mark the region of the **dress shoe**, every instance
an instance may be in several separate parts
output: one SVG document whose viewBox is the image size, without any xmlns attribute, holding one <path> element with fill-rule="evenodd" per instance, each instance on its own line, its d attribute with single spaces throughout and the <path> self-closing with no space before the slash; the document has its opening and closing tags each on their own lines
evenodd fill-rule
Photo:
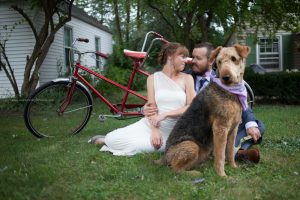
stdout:
<svg viewBox="0 0 300 200">
<path fill-rule="evenodd" d="M 88 140 L 88 143 L 93 144 L 100 145 L 104 144 L 105 136 L 106 135 L 97 135 L 93 137 Z"/>
<path fill-rule="evenodd" d="M 260 157 L 260 153 L 258 149 L 248 149 L 246 150 L 238 150 L 237 154 L 236 155 L 236 159 L 238 160 L 245 161 L 249 161 L 255 163 L 259 163 Z"/>
</svg>

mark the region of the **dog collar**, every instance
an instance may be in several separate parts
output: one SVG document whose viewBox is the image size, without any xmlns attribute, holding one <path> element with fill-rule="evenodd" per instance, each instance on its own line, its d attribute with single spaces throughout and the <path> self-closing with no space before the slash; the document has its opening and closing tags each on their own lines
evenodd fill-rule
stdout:
<svg viewBox="0 0 300 200">
<path fill-rule="evenodd" d="M 244 81 L 241 83 L 237 84 L 233 86 L 228 86 L 223 84 L 220 79 L 215 77 L 211 77 L 211 80 L 224 89 L 229 92 L 238 96 L 240 103 L 244 111 L 246 110 L 248 106 L 247 99 L 247 91 L 245 86 Z"/>
</svg>

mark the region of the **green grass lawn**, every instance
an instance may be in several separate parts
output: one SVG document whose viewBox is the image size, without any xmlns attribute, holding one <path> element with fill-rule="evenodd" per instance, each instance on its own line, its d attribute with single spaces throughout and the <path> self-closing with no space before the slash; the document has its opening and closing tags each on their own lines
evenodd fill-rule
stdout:
<svg viewBox="0 0 300 200">
<path fill-rule="evenodd" d="M 23 123 L 23 119 L 19 112 L 10 112 L 0 111 L 0 199 L 144 199 L 273 199 L 300 199 L 300 106 L 256 106 L 254 110 L 258 118 L 265 122 L 266 132 L 262 145 L 258 146 L 261 152 L 261 162 L 257 165 L 249 163 L 238 163 L 238 169 L 231 169 L 227 164 L 225 169 L 229 177 L 225 178 L 219 177 L 214 173 L 212 159 L 198 168 L 202 175 L 195 177 L 184 174 L 177 174 L 167 167 L 153 165 L 152 161 L 160 157 L 159 153 L 147 154 L 142 154 L 132 157 L 115 157 L 108 153 L 99 152 L 97 147 L 87 144 L 87 140 L 96 134 L 104 134 L 113 129 L 124 126 L 138 119 L 133 119 L 120 121 L 111 119 L 102 124 L 96 120 L 100 110 L 98 106 L 86 128 L 78 135 L 71 137 L 44 139 L 37 139 L 28 132 Z M 204 182 L 193 185 L 192 181 L 199 178 L 205 178 Z"/>
</svg>

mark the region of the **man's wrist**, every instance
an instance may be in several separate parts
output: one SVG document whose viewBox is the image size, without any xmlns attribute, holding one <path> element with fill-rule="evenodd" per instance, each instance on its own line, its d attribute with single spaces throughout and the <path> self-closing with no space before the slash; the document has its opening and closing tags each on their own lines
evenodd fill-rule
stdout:
<svg viewBox="0 0 300 200">
<path fill-rule="evenodd" d="M 246 123 L 245 126 L 246 130 L 249 128 L 254 127 L 258 127 L 258 124 L 254 121 L 250 121 Z"/>
</svg>

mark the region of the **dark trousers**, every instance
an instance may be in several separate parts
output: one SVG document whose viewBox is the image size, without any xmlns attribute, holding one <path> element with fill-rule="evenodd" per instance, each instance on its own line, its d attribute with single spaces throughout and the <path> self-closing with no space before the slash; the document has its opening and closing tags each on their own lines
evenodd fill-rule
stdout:
<svg viewBox="0 0 300 200">
<path fill-rule="evenodd" d="M 256 120 L 257 124 L 258 124 L 258 128 L 261 134 L 261 138 L 256 142 L 258 143 L 254 143 L 254 140 L 252 138 L 245 141 L 241 143 L 242 138 L 246 137 L 247 135 L 246 130 L 244 125 L 240 125 L 238 129 L 237 135 L 235 141 L 235 147 L 237 147 L 241 144 L 240 150 L 241 149 L 249 149 L 252 145 L 261 143 L 262 139 L 263 136 L 265 131 L 265 127 L 263 123 L 260 121 Z"/>
</svg>

